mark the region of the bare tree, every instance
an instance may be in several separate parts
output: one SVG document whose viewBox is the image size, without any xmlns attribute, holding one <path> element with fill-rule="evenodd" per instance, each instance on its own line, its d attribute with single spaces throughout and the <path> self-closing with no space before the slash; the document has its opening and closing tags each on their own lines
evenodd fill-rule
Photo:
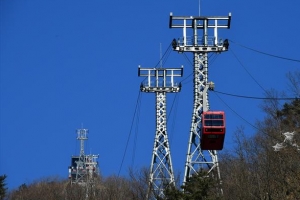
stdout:
<svg viewBox="0 0 300 200">
<path fill-rule="evenodd" d="M 287 74 L 287 78 L 289 82 L 288 83 L 288 88 L 289 90 L 294 96 L 298 98 L 300 95 L 300 71 L 295 71 L 297 72 L 290 72 Z"/>
<path fill-rule="evenodd" d="M 12 191 L 9 196 L 9 199 L 14 200 L 20 200 L 18 199 L 25 200 L 38 199 L 43 200 L 47 200 L 64 199 L 64 189 L 63 185 L 67 182 L 56 177 L 48 177 L 50 178 L 45 178 L 28 185 L 24 184 L 21 185 L 18 189 L 19 190 Z"/>
<path fill-rule="evenodd" d="M 148 185 L 149 181 L 149 169 L 145 167 L 142 168 L 133 170 L 131 167 L 129 170 L 129 176 L 131 188 L 131 190 L 133 194 L 134 199 L 132 200 L 142 200 L 147 198 Z"/>
<path fill-rule="evenodd" d="M 300 100 L 296 100 L 286 103 L 281 107 L 273 102 L 266 106 L 266 117 L 255 125 L 259 130 L 251 136 L 245 137 L 252 134 L 245 134 L 244 129 L 238 128 L 235 134 L 235 147 L 233 152 L 223 152 L 221 158 L 221 163 L 223 181 L 224 195 L 224 199 L 300 199 L 299 181 L 300 179 L 300 152 L 297 143 L 299 137 L 300 109 Z M 286 142 L 284 148 L 279 151 L 275 151 L 273 147 L 278 141 L 284 141 L 284 135 L 285 131 L 293 131 L 295 138 L 292 142 Z"/>
</svg>

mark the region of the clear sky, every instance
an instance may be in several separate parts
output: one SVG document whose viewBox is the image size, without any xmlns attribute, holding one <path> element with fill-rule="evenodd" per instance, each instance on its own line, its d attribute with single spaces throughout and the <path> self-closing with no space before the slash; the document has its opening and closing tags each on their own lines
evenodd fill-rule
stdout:
<svg viewBox="0 0 300 200">
<path fill-rule="evenodd" d="M 300 2 L 296 0 L 285 1 L 263 0 L 242 1 L 238 0 L 201 0 L 199 8 L 199 0 L 165 0 L 161 1 L 131 0 L 126 1 L 104 0 L 21 0 L 0 0 L 0 51 L 1 83 L 0 156 L 0 174 L 7 174 L 8 188 L 15 188 L 24 183 L 29 183 L 42 177 L 57 176 L 67 178 L 71 155 L 77 155 L 79 151 L 79 144 L 76 140 L 76 129 L 83 127 L 89 129 L 89 139 L 86 145 L 86 153 L 99 154 L 99 164 L 101 173 L 105 176 L 118 174 L 126 176 L 129 168 L 150 167 L 155 129 L 155 94 L 142 93 L 138 101 L 140 83 L 143 79 L 137 75 L 138 64 L 144 67 L 155 67 L 159 61 L 160 54 L 167 50 L 173 38 L 182 37 L 182 30 L 169 28 L 169 15 L 171 11 L 176 16 L 207 16 L 225 16 L 232 12 L 231 28 L 220 31 L 218 36 L 231 40 L 229 51 L 218 55 L 211 55 L 209 62 L 209 80 L 215 82 L 216 91 L 239 95 L 264 97 L 264 90 L 273 88 L 289 93 L 286 73 L 298 70 L 300 63 L 268 56 L 243 48 L 239 44 L 264 52 L 288 58 L 300 59 L 299 47 L 300 23 Z M 192 113 L 192 78 L 191 53 L 181 54 L 173 51 L 164 62 L 163 67 L 179 67 L 184 64 L 184 73 L 182 91 L 178 94 L 167 94 L 168 120 L 168 128 L 174 171 L 183 174 Z M 210 105 L 212 110 L 225 110 L 227 118 L 227 133 L 224 147 L 229 150 L 232 145 L 234 129 L 239 126 L 244 126 L 247 133 L 251 134 L 257 131 L 247 123 L 255 124 L 255 121 L 263 118 L 263 113 L 259 107 L 261 100 L 238 98 L 210 92 Z M 129 142 L 122 167 L 121 164 L 128 138 Z M 138 103 L 137 115 L 133 116 Z"/>
</svg>

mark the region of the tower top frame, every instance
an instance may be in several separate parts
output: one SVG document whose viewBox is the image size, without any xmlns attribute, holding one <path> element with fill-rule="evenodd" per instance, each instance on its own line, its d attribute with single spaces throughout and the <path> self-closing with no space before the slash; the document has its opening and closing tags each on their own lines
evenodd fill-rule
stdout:
<svg viewBox="0 0 300 200">
<path fill-rule="evenodd" d="M 183 66 L 180 67 L 182 68 L 142 68 L 139 64 L 138 69 L 138 76 L 143 77 L 147 77 L 146 81 L 141 83 L 141 87 L 140 88 L 142 92 L 178 92 L 181 90 L 181 86 L 180 82 L 178 85 L 174 80 L 174 77 L 182 77 L 183 75 Z"/>
<path fill-rule="evenodd" d="M 204 27 L 204 25 L 200 23 L 195 25 L 195 24 L 191 22 L 196 21 L 203 21 L 207 20 L 208 22 L 207 27 L 210 28 L 225 28 L 229 29 L 230 28 L 231 18 L 231 13 L 228 14 L 228 16 L 173 16 L 173 14 L 172 12 L 170 13 L 169 28 L 184 28 L 184 27 L 188 28 L 192 28 L 196 27 L 198 29 L 203 29 Z M 217 24 L 216 24 L 216 20 L 221 23 Z M 174 22 L 179 22 L 182 21 L 182 25 L 181 23 L 176 23 Z"/>
<path fill-rule="evenodd" d="M 183 37 L 173 40 L 172 45 L 174 50 L 180 52 L 220 52 L 227 51 L 229 44 L 227 39 L 223 41 L 223 40 L 218 38 L 218 28 L 226 29 L 230 29 L 231 17 L 231 13 L 228 14 L 228 16 L 173 16 L 173 13 L 171 11 L 169 22 L 169 28 L 182 28 L 183 32 Z M 193 36 L 187 36 L 187 29 L 193 29 Z M 198 37 L 198 29 L 202 29 L 203 31 L 202 37 Z M 213 29 L 213 36 L 208 36 L 208 30 Z"/>
</svg>

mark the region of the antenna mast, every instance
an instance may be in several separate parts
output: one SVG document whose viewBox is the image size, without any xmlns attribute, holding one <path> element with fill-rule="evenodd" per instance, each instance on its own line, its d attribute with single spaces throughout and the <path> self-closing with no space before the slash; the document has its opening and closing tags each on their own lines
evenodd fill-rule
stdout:
<svg viewBox="0 0 300 200">
<path fill-rule="evenodd" d="M 228 40 L 223 41 L 218 39 L 218 29 L 223 28 L 230 29 L 231 13 L 227 16 L 175 16 L 171 13 L 170 15 L 169 28 L 182 28 L 183 32 L 183 37 L 173 40 L 172 45 L 174 50 L 180 53 L 187 52 L 193 53 L 193 59 L 194 67 L 193 65 L 194 83 L 194 102 L 190 134 L 188 145 L 187 158 L 186 157 L 184 180 L 183 184 L 185 184 L 188 179 L 192 174 L 197 173 L 202 169 L 208 168 L 208 173 L 215 172 L 221 183 L 217 152 L 216 150 L 209 150 L 205 151 L 201 149 L 200 140 L 201 142 L 202 112 L 209 110 L 209 103 L 207 90 L 209 89 L 208 76 L 208 53 L 220 53 L 228 50 Z M 187 36 L 187 29 L 192 29 L 193 33 L 193 36 Z M 209 36 L 209 30 L 213 29 L 213 36 Z M 199 37 L 198 30 L 202 30 L 202 37 Z"/>
<path fill-rule="evenodd" d="M 166 93 L 170 92 L 174 93 L 180 91 L 182 85 L 174 83 L 174 77 L 182 77 L 183 72 L 183 68 L 141 68 L 139 65 L 138 72 L 138 76 L 142 76 L 147 77 L 145 82 L 141 84 L 140 88 L 142 92 L 152 92 L 156 94 L 156 131 L 152 156 L 150 171 L 149 182 L 149 186 L 148 190 L 147 199 L 159 199 L 164 198 L 165 188 L 169 185 L 175 186 L 175 182 L 172 164 L 171 155 L 169 144 L 167 131 L 166 106 Z"/>
<path fill-rule="evenodd" d="M 88 138 L 87 134 L 89 133 L 88 129 L 80 128 L 82 129 L 77 129 L 76 134 L 77 132 L 77 138 L 80 142 L 80 152 L 79 156 L 72 156 L 71 159 L 71 165 L 69 168 L 69 177 L 71 185 L 76 184 L 80 185 L 81 186 L 86 187 L 86 194 L 88 197 L 89 191 L 89 190 L 94 188 L 94 185 L 95 179 L 99 174 L 99 170 L 97 158 L 98 160 L 99 156 L 100 155 L 95 155 L 91 154 L 89 155 L 85 155 L 84 147 L 84 143 Z"/>
</svg>

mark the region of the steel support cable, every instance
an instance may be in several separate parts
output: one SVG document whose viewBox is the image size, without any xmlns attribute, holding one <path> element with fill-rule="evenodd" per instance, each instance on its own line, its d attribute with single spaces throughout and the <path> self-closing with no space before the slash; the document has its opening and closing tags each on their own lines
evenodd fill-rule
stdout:
<svg viewBox="0 0 300 200">
<path fill-rule="evenodd" d="M 240 64 L 248 74 L 254 81 L 265 93 L 266 94 L 269 96 L 272 96 L 272 94 L 263 88 L 261 84 L 259 84 L 257 80 L 252 76 L 245 66 L 233 51 L 234 50 L 230 50 L 230 51 L 234 56 Z M 271 103 L 274 104 L 274 102 Z"/>
<path fill-rule="evenodd" d="M 193 69 L 193 64 L 189 59 L 185 53 L 183 51 L 183 55 L 187 61 L 188 61 L 190 65 L 188 66 L 191 66 Z M 190 74 L 185 78 L 181 80 L 182 85 L 183 83 L 183 82 L 189 78 L 194 74 L 192 73 Z M 190 79 L 187 83 L 191 81 Z"/>
<path fill-rule="evenodd" d="M 190 82 L 191 81 L 193 80 L 189 80 L 188 82 L 182 83 L 189 78 L 194 74 L 192 73 L 190 74 L 180 82 L 183 84 L 185 84 Z M 184 52 L 183 51 L 183 55 L 185 58 L 189 63 L 192 68 L 193 68 L 193 64 Z M 212 57 L 213 57 L 213 58 L 214 59 L 210 62 L 214 62 L 216 60 L 217 56 L 214 56 L 214 57 L 213 56 L 214 54 L 210 54 L 212 55 L 208 58 L 210 59 Z"/>
<path fill-rule="evenodd" d="M 192 62 L 188 57 L 184 51 L 182 54 L 187 61 L 190 65 L 193 70 L 193 63 Z"/>
<path fill-rule="evenodd" d="M 217 93 L 214 93 L 223 103 L 224 104 L 235 114 L 245 122 L 252 127 L 261 132 L 272 138 L 277 140 L 278 139 L 273 136 L 265 132 L 254 125 L 252 124 L 240 115 L 234 110 L 220 97 L 219 96 Z"/>
<path fill-rule="evenodd" d="M 187 80 L 188 78 L 192 78 L 190 77 L 194 74 L 192 73 L 190 74 L 179 83 L 183 84 L 181 85 L 186 84 L 194 80 L 190 79 L 192 80 Z"/>
<path fill-rule="evenodd" d="M 235 42 L 231 40 L 228 40 L 231 42 L 242 47 L 252 51 L 266 55 L 277 58 L 291 61 L 296 62 L 300 62 L 300 60 L 296 59 L 286 58 L 287 57 L 278 56 L 273 54 L 267 53 L 257 50 L 251 48 Z"/>
<path fill-rule="evenodd" d="M 172 123 L 170 138 L 170 144 L 172 143 L 173 135 L 175 134 L 173 134 L 175 123 L 177 113 L 179 93 L 176 93 L 172 103 L 171 107 L 167 120 L 167 125 L 170 118 L 170 114 L 171 115 L 174 107 L 175 111 L 174 109 L 174 115 Z"/>
<path fill-rule="evenodd" d="M 171 50 L 171 43 L 169 46 L 162 57 L 160 58 L 158 62 L 155 66 L 155 68 L 160 64 L 163 58 L 167 55 L 167 57 L 169 57 Z M 143 83 L 147 78 L 148 77 L 145 77 L 142 82 Z M 166 62 L 165 60 L 163 64 Z"/>
<path fill-rule="evenodd" d="M 156 67 L 158 67 L 159 66 L 161 62 L 169 51 L 171 50 L 171 43 L 170 43 L 167 49 L 164 53 L 163 55 L 155 66 Z"/>
<path fill-rule="evenodd" d="M 214 53 L 212 54 L 211 55 L 209 58 L 210 60 L 210 63 L 212 63 L 217 59 L 219 54 Z"/>
<path fill-rule="evenodd" d="M 137 112 L 139 108 L 139 103 L 138 103 L 140 100 L 141 92 L 139 89 L 138 97 L 136 103 L 134 114 L 132 120 L 130 129 L 127 140 L 125 148 L 122 159 L 118 173 L 118 177 L 119 177 L 124 161 L 126 154 L 130 138 L 132 130 L 135 117 Z"/>
<path fill-rule="evenodd" d="M 235 114 L 248 124 L 252 127 L 259 131 L 259 132 L 263 133 L 269 137 L 275 139 L 273 140 L 278 140 L 278 138 L 274 137 L 276 136 L 271 135 L 255 126 L 249 122 L 244 118 L 240 115 L 234 110 L 220 97 L 219 96 L 217 93 L 213 93 L 220 99 L 220 101 L 224 104 Z M 300 154 L 298 154 L 299 155 L 300 157 Z"/>
<path fill-rule="evenodd" d="M 193 63 L 187 56 L 185 52 L 182 53 L 185 58 L 189 63 L 192 69 L 194 67 L 193 64 Z M 210 59 L 212 58 L 210 57 L 214 57 L 212 61 L 209 62 L 211 62 L 215 61 L 217 57 L 218 56 L 214 56 L 214 54 L 209 54 L 211 55 L 207 58 Z"/>
<path fill-rule="evenodd" d="M 155 66 L 155 68 L 158 67 L 163 59 L 167 54 L 168 52 L 168 56 L 166 57 L 169 57 L 170 53 L 171 46 L 171 42 L 167 49 L 164 53 L 162 57 L 160 58 L 158 62 Z M 142 81 L 142 84 L 147 78 L 146 76 Z"/>
<path fill-rule="evenodd" d="M 137 141 L 139 126 L 140 113 L 141 103 L 141 98 L 139 98 L 138 105 L 137 114 L 136 121 L 135 132 L 133 146 L 132 160 L 131 167 L 133 167 L 135 160 L 136 145 Z"/>
<path fill-rule="evenodd" d="M 164 53 L 162 57 L 160 58 L 158 62 L 155 66 L 155 68 L 159 66 L 164 57 L 167 55 L 167 59 L 169 57 L 171 50 L 171 42 L 167 49 Z M 142 82 L 144 82 L 147 78 L 148 77 L 145 77 Z M 165 60 L 163 64 L 166 62 Z"/>
<path fill-rule="evenodd" d="M 296 100 L 300 98 L 294 97 L 285 97 L 281 98 L 271 97 L 259 97 L 249 96 L 239 95 L 227 93 L 213 90 L 212 92 L 213 92 L 225 95 L 230 96 L 241 98 L 255 99 L 258 100 Z"/>
<path fill-rule="evenodd" d="M 243 64 L 240 59 L 239 60 L 235 53 L 231 50 L 230 51 L 234 56 L 240 64 L 248 74 L 254 81 L 265 93 L 266 94 L 269 96 L 272 96 L 272 94 L 268 91 L 263 88 L 249 72 Z M 273 104 L 274 104 L 274 102 L 270 102 Z"/>
<path fill-rule="evenodd" d="M 248 96 L 236 95 L 227 93 L 216 91 L 214 90 L 213 92 L 226 95 L 235 97 L 244 98 L 254 99 L 261 100 L 295 100 L 299 98 L 271 98 L 255 97 Z M 259 129 L 258 128 L 247 121 L 239 115 L 222 100 L 219 96 L 219 95 L 216 94 L 219 99 L 231 110 L 237 115 L 253 127 L 262 132 L 270 137 L 272 137 L 272 138 L 277 140 L 278 139 L 265 132 Z"/>
<path fill-rule="evenodd" d="M 181 81 L 182 84 L 186 84 L 192 81 L 193 80 L 188 80 L 188 82 L 184 83 L 184 81 L 191 77 L 193 74 L 194 73 L 190 73 L 187 77 L 181 80 Z M 189 67 L 190 65 L 193 70 L 193 64 L 190 60 L 185 53 L 184 51 L 183 54 L 183 55 L 188 62 L 189 62 Z"/>
<path fill-rule="evenodd" d="M 268 91 L 267 91 L 263 88 L 261 84 L 259 84 L 257 80 L 253 77 L 243 64 L 233 51 L 230 48 L 230 51 L 234 56 L 240 64 L 248 74 L 254 81 L 267 95 L 271 96 Z M 245 121 L 253 127 L 260 131 L 261 131 L 266 134 L 270 137 L 274 137 L 266 133 L 261 130 L 258 129 L 258 128 L 251 124 L 239 115 L 234 111 L 226 104 L 229 108 L 239 116 Z M 217 96 L 220 98 L 218 95 Z M 223 102 L 225 103 L 224 100 Z M 271 97 L 270 99 L 272 99 Z"/>
<path fill-rule="evenodd" d="M 236 112 L 227 104 L 221 99 L 217 93 L 215 93 L 220 100 L 233 112 L 243 120 L 251 126 L 259 131 L 260 131 L 265 134 L 272 138 L 277 139 L 273 136 L 272 136 L 269 134 L 261 130 L 249 122 Z M 233 51 L 230 48 L 230 51 L 234 56 L 240 64 L 248 74 L 256 83 L 266 94 L 269 94 L 269 92 L 264 89 L 261 84 L 259 84 L 257 80 L 253 77 L 243 64 Z M 265 99 L 274 100 L 279 98 L 263 98 Z"/>
<path fill-rule="evenodd" d="M 167 51 L 166 50 L 166 54 L 165 58 L 162 63 L 162 66 L 164 66 L 168 59 L 172 51 L 172 48 L 171 50 L 170 45 Z"/>
<path fill-rule="evenodd" d="M 250 73 L 240 60 L 232 50 L 229 51 L 234 55 L 234 56 L 239 63 L 244 69 L 253 80 L 264 92 L 268 94 L 268 92 L 263 88 L 261 84 L 258 83 L 258 82 Z"/>
</svg>

